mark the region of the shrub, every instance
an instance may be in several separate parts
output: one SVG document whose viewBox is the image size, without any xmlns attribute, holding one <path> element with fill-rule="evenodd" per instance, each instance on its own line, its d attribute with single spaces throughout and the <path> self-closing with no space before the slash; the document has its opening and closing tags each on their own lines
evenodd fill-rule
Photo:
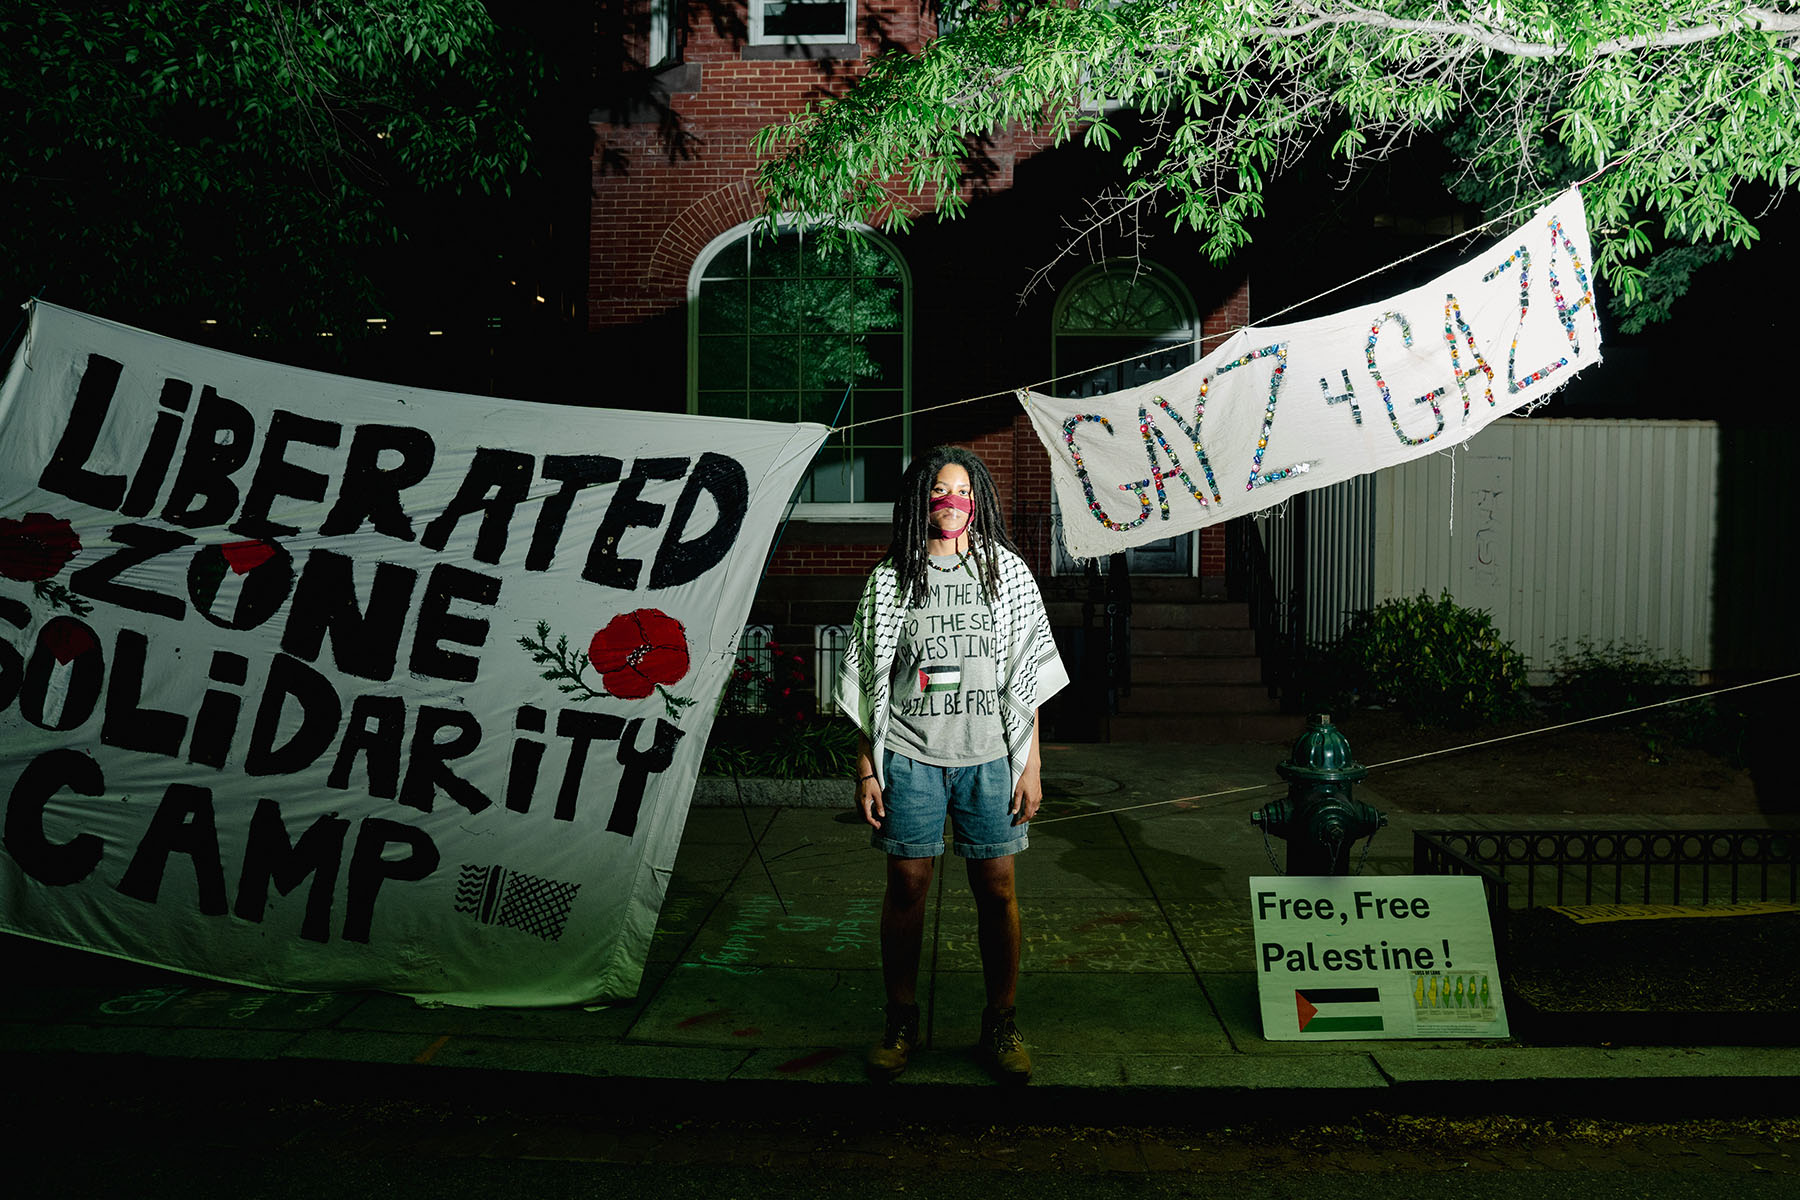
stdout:
<svg viewBox="0 0 1800 1200">
<path fill-rule="evenodd" d="M 1525 659 L 1498 633 L 1488 613 L 1459 606 L 1447 591 L 1435 601 L 1422 592 L 1417 598 L 1389 600 L 1352 615 L 1344 633 L 1329 653 L 1329 664 L 1340 686 L 1356 704 L 1396 708 L 1421 724 L 1471 725 L 1504 719 L 1524 711 L 1528 704 Z"/>
<path fill-rule="evenodd" d="M 703 774 L 796 779 L 852 777 L 859 745 L 857 727 L 847 720 L 816 715 L 812 688 L 806 676 L 807 657 L 771 640 L 761 652 L 738 656 L 721 701 L 701 769 Z"/>
<path fill-rule="evenodd" d="M 1583 638 L 1570 650 L 1567 643 L 1558 643 L 1554 650 L 1557 657 L 1549 698 L 1559 713 L 1575 718 L 1605 714 L 1671 699 L 1693 686 L 1694 673 L 1687 661 L 1678 655 L 1658 657 L 1646 643 L 1612 642 L 1600 647 Z"/>
<path fill-rule="evenodd" d="M 800 723 L 778 721 L 767 718 L 748 718 L 717 723 L 702 766 L 703 775 L 794 779 L 841 778 L 847 780 L 853 777 L 859 743 L 859 731 L 852 722 L 839 718 L 815 719 Z"/>
<path fill-rule="evenodd" d="M 1549 697 L 1557 712 L 1571 719 L 1606 715 L 1676 699 L 1693 691 L 1697 673 L 1681 655 L 1660 655 L 1642 642 L 1610 642 L 1600 647 L 1583 638 L 1570 647 L 1559 642 Z M 1672 743 L 1702 748 L 1733 761 L 1741 761 L 1746 720 L 1740 708 L 1722 711 L 1711 699 L 1672 704 L 1633 715 L 1630 722 L 1652 763 L 1661 761 Z"/>
</svg>

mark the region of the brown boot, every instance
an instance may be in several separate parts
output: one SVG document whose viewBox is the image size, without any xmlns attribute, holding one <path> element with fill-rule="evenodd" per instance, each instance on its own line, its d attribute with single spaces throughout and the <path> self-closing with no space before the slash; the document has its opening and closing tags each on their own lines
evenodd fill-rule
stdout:
<svg viewBox="0 0 1800 1200">
<path fill-rule="evenodd" d="M 911 1051 L 919 1042 L 919 1009 L 917 1005 L 888 1004 L 885 1009 L 884 1031 L 881 1040 L 868 1051 L 866 1058 L 867 1070 L 872 1078 L 883 1081 L 894 1079 L 906 1069 Z"/>
<path fill-rule="evenodd" d="M 1014 1020 L 1016 1010 L 1012 1007 L 1002 1008 L 984 1008 L 978 1054 L 984 1064 L 1002 1083 L 1023 1084 L 1031 1078 L 1032 1064 Z"/>
</svg>

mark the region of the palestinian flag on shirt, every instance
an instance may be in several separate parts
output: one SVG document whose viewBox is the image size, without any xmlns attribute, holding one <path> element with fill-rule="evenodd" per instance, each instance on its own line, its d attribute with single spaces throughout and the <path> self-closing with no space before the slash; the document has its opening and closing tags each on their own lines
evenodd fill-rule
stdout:
<svg viewBox="0 0 1800 1200">
<path fill-rule="evenodd" d="M 940 665 L 919 668 L 918 676 L 921 693 L 926 694 L 959 690 L 961 686 L 961 672 L 960 665 Z"/>
<path fill-rule="evenodd" d="M 1338 988 L 1318 987 L 1295 991 L 1299 1032 L 1315 1034 L 1355 1032 L 1381 1032 L 1384 1028 L 1379 1006 L 1379 989 L 1374 987 Z"/>
</svg>

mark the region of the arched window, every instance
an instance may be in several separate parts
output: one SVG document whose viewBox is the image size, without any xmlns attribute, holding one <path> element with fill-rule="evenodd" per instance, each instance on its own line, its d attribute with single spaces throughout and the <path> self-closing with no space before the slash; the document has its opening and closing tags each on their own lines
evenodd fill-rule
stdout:
<svg viewBox="0 0 1800 1200">
<path fill-rule="evenodd" d="M 909 278 L 898 253 L 884 240 L 870 233 L 846 244 L 830 245 L 792 233 L 769 235 L 748 224 L 715 239 L 697 259 L 690 278 L 690 411 L 710 415 L 841 425 L 875 421 L 830 437 L 800 487 L 799 501 L 816 505 L 889 504 L 908 454 L 909 345 Z M 814 509 L 811 516 L 877 515 Z"/>
<path fill-rule="evenodd" d="M 1201 332 L 1192 301 L 1178 280 L 1159 267 L 1135 259 L 1102 263 L 1081 273 L 1060 293 L 1054 315 L 1054 356 L 1058 395 L 1095 395 L 1127 388 L 1165 376 L 1199 358 L 1197 341 Z"/>
</svg>

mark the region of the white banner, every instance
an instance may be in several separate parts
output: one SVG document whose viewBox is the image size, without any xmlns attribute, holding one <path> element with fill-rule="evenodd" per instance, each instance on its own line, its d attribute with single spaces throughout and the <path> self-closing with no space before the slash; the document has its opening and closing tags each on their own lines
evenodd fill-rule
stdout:
<svg viewBox="0 0 1800 1200">
<path fill-rule="evenodd" d="M 1066 550 L 1077 559 L 1102 556 L 1269 507 L 1298 494 L 1460 443 L 1489 422 L 1546 396 L 1601 355 L 1585 217 L 1578 191 L 1571 190 L 1540 211 L 1507 239 L 1431 283 L 1377 304 L 1295 324 L 1241 330 L 1215 352 L 1161 381 L 1098 397 L 1068 399 L 1030 393 L 1023 402 L 1050 457 Z"/>
<path fill-rule="evenodd" d="M 777 518 L 827 431 L 819 427 L 538 405 L 377 384 L 247 360 L 38 303 L 0 396 L 0 928 L 231 982 L 301 990 L 375 988 L 460 1004 L 548 1005 L 630 996 L 637 988 L 709 729 Z"/>
</svg>

